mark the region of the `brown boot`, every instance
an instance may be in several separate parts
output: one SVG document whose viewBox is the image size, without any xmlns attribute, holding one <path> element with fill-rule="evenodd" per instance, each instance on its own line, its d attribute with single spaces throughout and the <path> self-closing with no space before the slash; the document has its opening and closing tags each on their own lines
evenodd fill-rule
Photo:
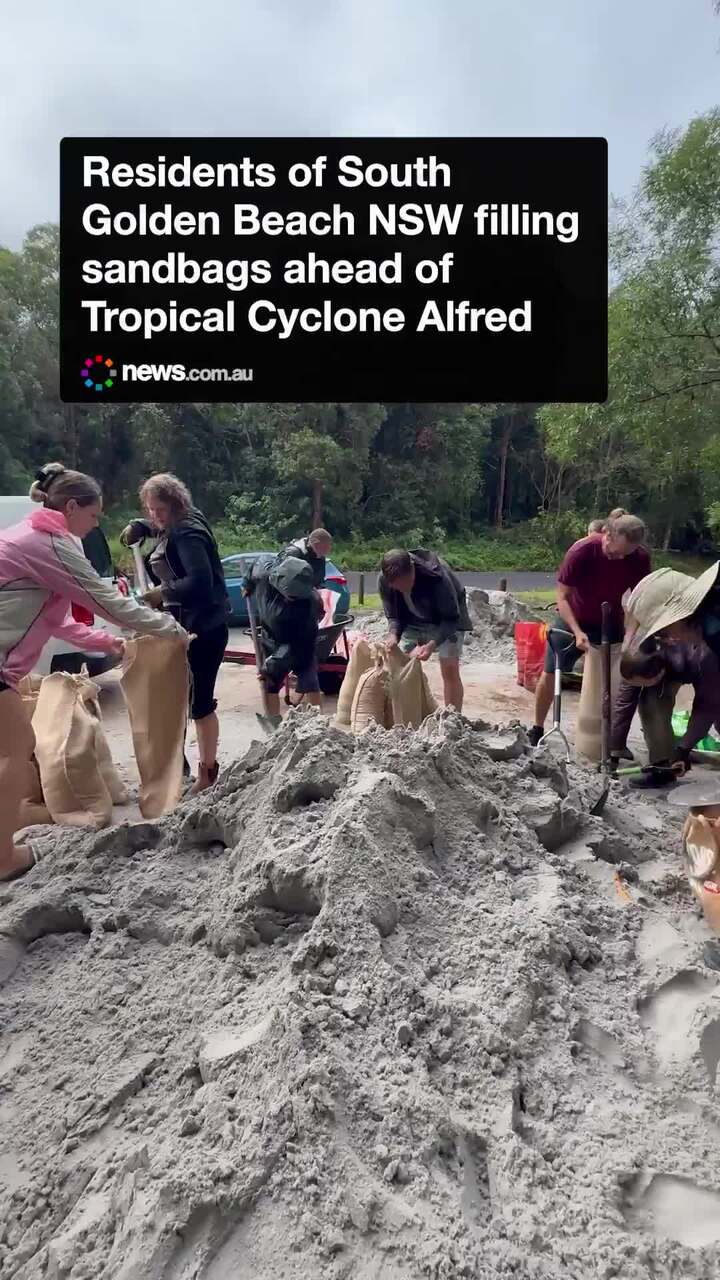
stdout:
<svg viewBox="0 0 720 1280">
<path fill-rule="evenodd" d="M 216 761 L 215 765 L 210 766 L 200 762 L 198 768 L 198 776 L 190 791 L 190 795 L 196 795 L 209 788 L 217 781 L 219 770 L 219 765 Z"/>
</svg>

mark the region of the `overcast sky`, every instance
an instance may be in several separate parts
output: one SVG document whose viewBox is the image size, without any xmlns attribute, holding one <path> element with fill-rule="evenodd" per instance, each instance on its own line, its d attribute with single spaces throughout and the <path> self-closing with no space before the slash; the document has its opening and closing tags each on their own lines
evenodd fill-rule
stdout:
<svg viewBox="0 0 720 1280">
<path fill-rule="evenodd" d="M 62 135 L 286 135 L 601 134 L 609 139 L 611 192 L 627 195 L 638 178 L 650 137 L 664 125 L 678 126 L 720 101 L 720 21 L 712 15 L 712 0 L 129 0 L 95 8 L 85 0 L 4 0 L 0 22 L 0 242 L 16 248 L 32 224 L 57 219 L 58 141 Z"/>
</svg>

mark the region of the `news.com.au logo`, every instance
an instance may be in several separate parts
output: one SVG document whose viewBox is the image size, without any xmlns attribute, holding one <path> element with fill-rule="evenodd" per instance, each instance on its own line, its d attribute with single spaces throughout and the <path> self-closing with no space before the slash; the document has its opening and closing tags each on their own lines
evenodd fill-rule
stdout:
<svg viewBox="0 0 720 1280">
<path fill-rule="evenodd" d="M 101 392 L 105 390 L 111 390 L 118 375 L 112 359 L 101 355 L 86 358 L 80 372 L 81 378 L 86 388 Z"/>
</svg>

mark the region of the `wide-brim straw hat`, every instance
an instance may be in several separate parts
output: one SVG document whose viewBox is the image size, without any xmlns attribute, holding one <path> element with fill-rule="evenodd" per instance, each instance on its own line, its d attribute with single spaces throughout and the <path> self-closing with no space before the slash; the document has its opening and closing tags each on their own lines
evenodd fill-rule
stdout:
<svg viewBox="0 0 720 1280">
<path fill-rule="evenodd" d="M 720 560 L 697 578 L 668 568 L 659 569 L 649 574 L 634 588 L 625 604 L 625 610 L 639 625 L 634 641 L 639 645 L 650 636 L 670 625 L 687 619 L 697 610 L 717 580 Z"/>
</svg>

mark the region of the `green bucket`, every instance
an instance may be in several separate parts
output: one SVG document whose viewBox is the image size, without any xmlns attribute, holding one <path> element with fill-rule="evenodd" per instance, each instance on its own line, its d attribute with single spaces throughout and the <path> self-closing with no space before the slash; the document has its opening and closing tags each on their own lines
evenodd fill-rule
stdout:
<svg viewBox="0 0 720 1280">
<path fill-rule="evenodd" d="M 682 738 L 686 732 L 690 718 L 690 712 L 686 710 L 682 711 L 674 711 L 672 715 L 672 725 L 673 733 L 676 739 Z M 704 751 L 713 752 L 720 751 L 720 740 L 712 735 L 708 735 L 696 743 L 695 749 Z"/>
</svg>

